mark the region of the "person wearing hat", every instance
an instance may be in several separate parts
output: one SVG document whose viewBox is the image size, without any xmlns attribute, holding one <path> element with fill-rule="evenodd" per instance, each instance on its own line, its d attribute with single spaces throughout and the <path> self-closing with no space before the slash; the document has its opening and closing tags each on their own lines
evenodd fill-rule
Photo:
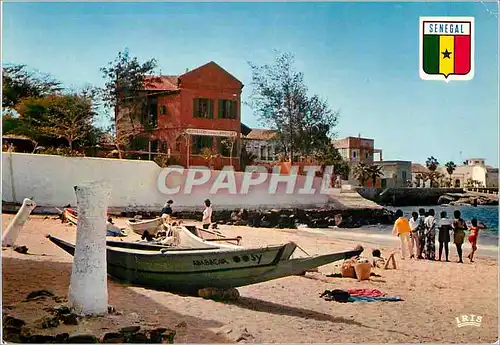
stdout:
<svg viewBox="0 0 500 345">
<path fill-rule="evenodd" d="M 172 217 L 173 211 L 171 207 L 171 206 L 174 202 L 170 198 L 164 206 L 161 212 L 162 215 L 165 214 Z"/>
</svg>

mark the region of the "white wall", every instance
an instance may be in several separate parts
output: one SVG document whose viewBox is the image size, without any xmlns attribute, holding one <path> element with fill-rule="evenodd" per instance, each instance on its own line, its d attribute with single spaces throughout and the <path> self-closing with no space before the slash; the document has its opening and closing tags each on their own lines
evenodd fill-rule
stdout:
<svg viewBox="0 0 500 345">
<path fill-rule="evenodd" d="M 6 202 L 21 202 L 25 197 L 33 198 L 39 206 L 60 207 L 68 204 L 76 205 L 76 199 L 73 187 L 81 183 L 96 180 L 107 181 L 112 187 L 110 208 L 128 209 L 159 210 L 169 198 L 173 199 L 176 210 L 199 208 L 203 209 L 203 199 L 209 198 L 216 209 L 232 209 L 243 207 L 250 209 L 259 208 L 311 207 L 325 206 L 328 202 L 328 196 L 318 193 L 311 195 L 285 194 L 285 183 L 278 184 L 278 193 L 271 195 L 267 192 L 269 180 L 258 186 L 251 186 L 248 195 L 231 195 L 225 190 L 213 195 L 209 193 L 211 186 L 217 175 L 213 174 L 208 184 L 195 187 L 190 195 L 182 193 L 175 195 L 165 195 L 158 190 L 157 181 L 161 168 L 151 161 L 124 160 L 113 159 L 69 157 L 14 153 L 2 153 L 2 200 Z M 303 186 L 305 176 L 298 176 L 295 191 Z M 242 173 L 236 173 L 237 185 L 241 185 Z M 319 190 L 321 179 L 315 179 L 313 187 Z M 187 173 L 180 177 L 176 176 L 184 181 Z M 167 184 L 172 180 L 168 177 Z M 175 179 L 175 175 L 168 175 Z"/>
</svg>

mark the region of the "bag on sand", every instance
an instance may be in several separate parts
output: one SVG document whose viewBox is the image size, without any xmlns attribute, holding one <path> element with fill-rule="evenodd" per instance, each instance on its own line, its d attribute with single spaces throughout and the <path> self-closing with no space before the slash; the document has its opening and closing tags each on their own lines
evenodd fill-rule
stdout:
<svg viewBox="0 0 500 345">
<path fill-rule="evenodd" d="M 358 281 L 371 279 L 370 278 L 371 270 L 371 264 L 366 262 L 361 262 L 363 263 L 358 263 L 354 264 L 354 268 Z"/>
<path fill-rule="evenodd" d="M 347 278 L 356 278 L 356 274 L 354 266 L 355 261 L 351 259 L 344 261 L 341 267 L 341 271 L 342 277 Z"/>
</svg>

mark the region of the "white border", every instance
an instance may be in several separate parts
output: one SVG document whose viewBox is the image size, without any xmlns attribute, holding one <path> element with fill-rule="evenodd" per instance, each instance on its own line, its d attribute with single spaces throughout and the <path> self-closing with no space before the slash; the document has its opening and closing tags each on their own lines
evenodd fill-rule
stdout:
<svg viewBox="0 0 500 345">
<path fill-rule="evenodd" d="M 448 82 L 453 81 L 465 81 L 474 79 L 475 69 L 475 24 L 474 17 L 420 17 L 419 24 L 419 75 L 422 80 L 436 80 Z M 423 25 L 424 21 L 439 21 L 462 22 L 471 22 L 471 29 L 471 61 L 470 72 L 466 75 L 450 75 L 446 79 L 444 75 L 435 75 L 437 74 L 430 75 L 426 73 L 423 68 Z"/>
</svg>

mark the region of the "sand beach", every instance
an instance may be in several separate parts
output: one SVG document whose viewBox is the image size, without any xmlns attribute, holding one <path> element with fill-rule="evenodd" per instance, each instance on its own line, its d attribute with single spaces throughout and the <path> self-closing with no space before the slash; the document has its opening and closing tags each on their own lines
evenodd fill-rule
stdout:
<svg viewBox="0 0 500 345">
<path fill-rule="evenodd" d="M 221 302 L 127 285 L 108 279 L 109 303 L 117 310 L 116 314 L 81 321 L 78 325 L 61 325 L 53 329 L 36 329 L 39 334 L 74 333 L 91 333 L 98 336 L 125 326 L 138 325 L 144 328 L 165 327 L 176 331 L 175 343 L 323 343 L 327 342 L 412 343 L 422 342 L 455 343 L 492 343 L 498 340 L 498 267 L 496 259 L 479 254 L 474 263 L 457 264 L 455 250 L 451 246 L 451 262 L 401 260 L 396 252 L 398 268 L 394 270 L 374 270 L 379 276 L 363 282 L 348 278 L 329 278 L 327 274 L 339 272 L 340 262 L 320 267 L 319 272 L 279 279 L 238 289 L 241 296 L 237 301 Z M 76 227 L 61 223 L 57 217 L 33 215 L 25 225 L 16 243 L 29 247 L 29 255 L 18 253 L 8 249 L 2 251 L 2 312 L 24 320 L 33 329 L 47 313 L 42 309 L 58 304 L 51 299 L 41 299 L 30 302 L 22 302 L 31 291 L 45 289 L 64 299 L 67 294 L 71 271 L 72 257 L 48 241 L 44 235 L 49 234 L 74 242 L 76 237 Z M 328 236 L 315 231 L 305 231 L 294 229 L 266 229 L 231 226 L 220 226 L 221 232 L 230 237 L 243 236 L 242 246 L 256 246 L 294 241 L 310 255 L 351 249 L 358 244 L 364 245 L 366 256 L 375 248 L 380 248 L 384 257 L 395 251 L 397 242 L 389 242 L 382 246 L 371 241 L 363 242 L 363 236 L 355 236 L 350 240 L 343 230 L 341 238 L 336 238 L 334 233 Z M 359 288 L 377 289 L 391 296 L 400 296 L 403 302 L 343 303 L 326 301 L 318 296 L 326 290 Z M 457 327 L 456 317 L 470 314 L 482 316 L 481 326 Z M 4 231 L 13 215 L 2 214 L 2 224 Z M 117 219 L 118 224 L 124 225 L 125 219 Z M 137 239 L 134 233 L 128 240 Z"/>
</svg>

